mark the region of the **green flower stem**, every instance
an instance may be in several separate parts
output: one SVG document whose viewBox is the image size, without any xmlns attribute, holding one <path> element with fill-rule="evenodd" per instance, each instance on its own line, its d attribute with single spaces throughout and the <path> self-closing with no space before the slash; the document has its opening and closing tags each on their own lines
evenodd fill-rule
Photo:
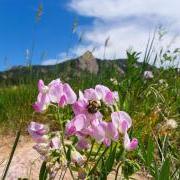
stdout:
<svg viewBox="0 0 180 180">
<path fill-rule="evenodd" d="M 93 159 L 93 162 L 96 158 L 96 157 L 100 151 L 103 145 L 103 144 L 102 142 L 98 149 Z"/>
<path fill-rule="evenodd" d="M 109 148 L 107 147 L 106 147 L 102 154 L 100 156 L 95 164 L 91 170 L 88 174 L 88 176 L 91 175 L 98 165 L 99 162 L 105 154 Z"/>
<path fill-rule="evenodd" d="M 58 119 L 60 123 L 60 124 L 61 131 L 60 132 L 62 145 L 63 147 L 64 153 L 66 157 L 67 160 L 67 154 L 64 141 L 64 129 L 62 123 L 60 121 L 60 116 L 59 109 L 57 106 Z M 72 171 L 70 167 L 70 163 L 68 161 L 67 165 L 71 175 L 73 179 L 74 180 L 75 179 Z"/>
<path fill-rule="evenodd" d="M 92 152 L 93 151 L 94 143 L 95 145 L 95 140 L 93 140 L 90 151 L 88 155 L 87 160 L 85 165 L 86 167 L 88 163 Z"/>
</svg>

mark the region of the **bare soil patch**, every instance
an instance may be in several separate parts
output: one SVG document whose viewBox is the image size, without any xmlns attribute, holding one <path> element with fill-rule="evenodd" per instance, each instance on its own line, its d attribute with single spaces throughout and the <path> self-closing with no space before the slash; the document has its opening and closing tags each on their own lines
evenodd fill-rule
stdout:
<svg viewBox="0 0 180 180">
<path fill-rule="evenodd" d="M 18 144 L 7 175 L 7 180 L 16 180 L 19 178 L 27 178 L 30 180 L 38 180 L 38 177 L 40 168 L 42 161 L 39 155 L 32 147 L 34 143 L 29 136 L 21 136 Z M 10 136 L 1 136 L 0 139 L 0 178 L 2 175 L 5 167 L 14 142 L 15 137 L 8 135 Z M 145 180 L 149 179 L 149 178 L 140 172 L 134 175 L 133 174 L 133 178 L 137 180 Z M 69 173 L 67 170 L 67 172 L 64 179 L 67 180 L 71 180 L 71 178 Z M 114 175 L 113 174 L 108 177 L 109 180 L 114 179 Z M 118 179 L 121 180 L 120 176 Z"/>
</svg>

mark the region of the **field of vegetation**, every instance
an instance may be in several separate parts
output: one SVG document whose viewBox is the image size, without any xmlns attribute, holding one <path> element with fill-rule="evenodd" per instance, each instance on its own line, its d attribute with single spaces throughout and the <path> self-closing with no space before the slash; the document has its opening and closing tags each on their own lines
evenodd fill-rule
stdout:
<svg viewBox="0 0 180 180">
<path fill-rule="evenodd" d="M 85 70 L 81 71 L 75 69 L 77 61 L 73 60 L 66 62 L 62 65 L 56 65 L 52 71 L 43 73 L 38 71 L 38 67 L 33 66 L 29 67 L 20 68 L 13 74 L 13 78 L 5 80 L 1 79 L 0 96 L 0 130 L 2 135 L 13 134 L 18 132 L 22 135 L 27 134 L 27 128 L 30 122 L 33 121 L 49 125 L 51 131 L 61 131 L 66 125 L 67 121 L 72 119 L 73 113 L 69 105 L 65 108 L 59 108 L 57 115 L 54 105 L 41 113 L 33 111 L 32 105 L 36 100 L 38 92 L 37 83 L 39 79 L 43 79 L 46 84 L 55 79 L 60 78 L 62 82 L 69 83 L 77 95 L 79 90 L 83 91 L 88 88 L 94 88 L 97 84 L 101 84 L 107 86 L 113 91 L 117 91 L 119 95 L 119 101 L 116 103 L 120 111 L 124 111 L 128 113 L 132 119 L 133 124 L 128 132 L 130 137 L 136 137 L 138 141 L 138 147 L 133 151 L 124 151 L 121 140 L 114 142 L 107 148 L 103 145 L 91 140 L 91 148 L 85 151 L 79 152 L 87 157 L 84 165 L 78 165 L 78 162 L 72 164 L 70 156 L 74 150 L 72 146 L 67 146 L 67 154 L 65 153 L 67 160 L 67 165 L 73 172 L 84 173 L 87 179 L 106 179 L 108 174 L 113 171 L 118 174 L 121 167 L 122 178 L 128 178 L 133 174 L 139 171 L 146 172 L 150 179 L 164 180 L 180 178 L 180 155 L 179 151 L 180 145 L 180 133 L 179 129 L 180 109 L 180 73 L 178 67 L 158 68 L 153 65 L 148 64 L 150 57 L 151 47 L 145 54 L 144 61 L 138 64 L 139 54 L 135 52 L 128 52 L 124 70 L 122 73 L 117 69 L 119 61 L 104 61 L 98 60 L 99 70 L 96 74 L 90 73 Z M 40 179 L 44 179 L 50 177 L 46 162 L 42 166 L 40 174 Z M 72 143 L 78 142 L 74 136 Z M 57 153 L 53 156 L 57 161 Z M 161 58 L 168 58 L 165 55 Z M 7 71 L 4 75 L 8 75 Z"/>
</svg>

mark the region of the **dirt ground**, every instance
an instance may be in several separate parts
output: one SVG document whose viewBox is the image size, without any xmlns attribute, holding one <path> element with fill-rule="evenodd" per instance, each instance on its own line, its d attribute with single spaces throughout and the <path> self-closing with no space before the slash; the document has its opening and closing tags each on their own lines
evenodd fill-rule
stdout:
<svg viewBox="0 0 180 180">
<path fill-rule="evenodd" d="M 27 178 L 30 180 L 38 180 L 38 176 L 40 168 L 40 166 L 42 162 L 39 155 L 32 147 L 35 143 L 27 136 L 21 136 L 13 158 L 6 179 L 9 180 L 16 180 L 19 178 Z M 1 136 L 0 139 L 0 177 L 2 177 L 3 172 L 13 144 L 15 137 L 9 136 Z M 141 173 L 138 173 L 133 176 L 134 179 L 139 180 L 145 180 L 149 179 L 149 178 Z M 71 178 L 69 173 L 67 170 L 67 172 L 64 179 L 67 180 L 71 180 Z M 108 178 L 108 180 L 114 179 L 112 174 Z M 118 179 L 121 180 L 120 176 Z"/>
</svg>

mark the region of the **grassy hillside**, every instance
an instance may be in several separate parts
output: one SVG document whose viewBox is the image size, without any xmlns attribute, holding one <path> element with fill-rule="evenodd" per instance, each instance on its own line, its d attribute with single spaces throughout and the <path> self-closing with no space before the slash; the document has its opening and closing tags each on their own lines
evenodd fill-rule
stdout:
<svg viewBox="0 0 180 180">
<path fill-rule="evenodd" d="M 38 79 L 42 79 L 47 83 L 54 79 L 59 78 L 63 81 L 69 83 L 76 92 L 88 88 L 93 87 L 97 84 L 102 84 L 106 85 L 111 89 L 119 92 L 120 99 L 119 103 L 120 109 L 129 113 L 133 120 L 133 127 L 130 133 L 133 137 L 137 137 L 139 142 L 139 147 L 137 151 L 126 155 L 125 163 L 122 168 L 124 174 L 127 176 L 139 170 L 145 169 L 150 174 L 154 177 L 160 177 L 167 180 L 170 178 L 175 179 L 179 179 L 179 152 L 178 150 L 180 146 L 179 141 L 180 134 L 179 127 L 167 129 L 167 120 L 172 120 L 179 124 L 180 114 L 180 75 L 178 69 L 173 68 L 163 69 L 148 65 L 148 63 L 138 63 L 138 54 L 134 53 L 128 53 L 128 60 L 98 60 L 91 56 L 90 58 L 85 57 L 68 61 L 63 63 L 52 66 L 43 66 L 19 67 L 0 73 L 0 133 L 13 133 L 20 128 L 22 133 L 27 133 L 27 125 L 30 121 L 34 121 L 46 123 L 50 125 L 51 130 L 59 130 L 59 125 L 58 118 L 53 108 L 49 108 L 45 113 L 35 113 L 32 108 L 32 104 L 36 101 L 37 93 L 37 83 Z M 62 121 L 65 122 L 72 117 L 72 111 L 70 107 L 65 110 L 60 108 L 60 112 L 64 115 Z M 145 70 L 151 70 L 154 76 L 152 79 L 146 79 L 143 75 Z M 169 174 L 164 175 L 164 171 Z"/>
<path fill-rule="evenodd" d="M 96 59 L 90 54 L 82 56 L 83 60 L 79 59 L 70 60 L 57 65 L 47 66 L 18 67 L 2 73 L 0 75 L 0 82 L 1 86 L 0 91 L 0 123 L 2 131 L 9 129 L 12 130 L 16 130 L 20 124 L 24 126 L 33 118 L 37 118 L 43 121 L 45 121 L 41 115 L 36 114 L 32 117 L 33 112 L 32 105 L 36 100 L 37 92 L 37 83 L 38 79 L 43 79 L 47 83 L 56 78 L 60 77 L 62 81 L 69 82 L 76 91 L 91 87 L 98 83 L 106 85 L 115 90 L 119 90 L 121 107 L 133 116 L 139 128 L 146 118 L 149 123 L 149 115 L 156 111 L 157 106 L 159 106 L 168 118 L 173 117 L 178 118 L 180 100 L 179 97 L 180 80 L 179 75 L 176 69 L 158 69 L 150 65 L 136 62 L 138 58 L 135 54 L 129 56 L 127 60 L 102 60 Z M 150 69 L 154 72 L 154 79 L 146 80 L 143 77 L 143 72 Z M 82 62 L 90 62 L 94 60 L 95 64 L 86 64 L 82 66 Z M 94 68 L 99 70 L 95 72 L 89 72 Z M 156 124 L 161 120 L 157 118 L 157 122 L 152 122 Z M 159 82 L 160 79 L 164 79 L 162 83 Z M 55 123 L 55 117 L 51 117 Z M 113 79 L 118 82 L 112 82 Z"/>
</svg>

